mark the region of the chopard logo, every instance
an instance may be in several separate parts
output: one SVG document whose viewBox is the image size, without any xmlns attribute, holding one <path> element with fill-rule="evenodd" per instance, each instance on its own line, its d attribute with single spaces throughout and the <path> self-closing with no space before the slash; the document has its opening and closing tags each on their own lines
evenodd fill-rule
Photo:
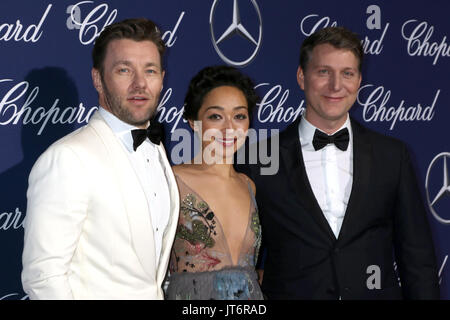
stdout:
<svg viewBox="0 0 450 320">
<path fill-rule="evenodd" d="M 117 9 L 112 9 L 108 16 L 109 5 L 105 3 L 98 5 L 93 9 L 82 19 L 81 8 L 88 10 L 85 5 L 90 5 L 94 4 L 94 1 L 81 1 L 73 5 L 71 5 L 65 10 L 69 15 L 66 22 L 66 25 L 69 30 L 78 29 L 80 43 L 84 45 L 88 45 L 94 42 L 96 38 L 100 35 L 104 28 L 113 23 L 118 13 Z M 105 22 L 98 22 L 102 20 Z"/>
<path fill-rule="evenodd" d="M 438 213 L 439 209 L 437 209 L 439 203 L 443 201 L 445 197 L 447 200 L 450 196 L 450 188 L 447 161 L 450 156 L 450 152 L 442 152 L 435 157 L 431 162 L 428 168 L 426 176 L 425 185 L 427 202 L 431 212 L 438 221 L 443 224 L 450 224 L 450 219 L 445 219 Z M 438 163 L 442 163 L 442 180 L 442 184 L 436 194 L 431 195 L 430 186 L 430 174 L 434 168 Z M 435 176 L 440 176 L 438 175 L 432 175 Z"/>
<path fill-rule="evenodd" d="M 233 5 L 233 9 L 232 22 L 221 36 L 217 40 L 214 31 L 214 20 L 216 8 L 220 0 L 214 0 L 210 13 L 210 19 L 209 19 L 212 43 L 217 53 L 224 62 L 235 67 L 244 67 L 252 62 L 258 53 L 262 43 L 262 17 L 258 6 L 255 0 L 250 0 L 257 14 L 259 23 L 259 34 L 257 40 L 251 34 L 244 26 L 241 20 L 239 11 L 238 0 L 234 0 Z M 227 57 L 219 47 L 219 44 L 236 34 L 240 36 L 244 39 L 251 45 L 256 46 L 248 59 L 238 60 L 233 60 Z"/>
</svg>

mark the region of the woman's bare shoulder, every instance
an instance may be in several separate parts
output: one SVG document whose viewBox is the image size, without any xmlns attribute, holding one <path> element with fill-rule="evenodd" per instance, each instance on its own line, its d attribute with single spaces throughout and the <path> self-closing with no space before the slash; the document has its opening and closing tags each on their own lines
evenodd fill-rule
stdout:
<svg viewBox="0 0 450 320">
<path fill-rule="evenodd" d="M 186 183 L 195 181 L 198 176 L 198 171 L 192 166 L 194 165 L 186 164 L 182 164 L 174 166 L 173 165 L 172 169 L 175 175 L 179 177 L 182 180 L 186 182 Z"/>
<path fill-rule="evenodd" d="M 190 167 L 189 169 L 189 165 L 183 164 L 178 165 L 172 166 L 172 169 L 175 174 L 180 175 L 184 175 L 185 173 L 189 173 Z"/>
</svg>

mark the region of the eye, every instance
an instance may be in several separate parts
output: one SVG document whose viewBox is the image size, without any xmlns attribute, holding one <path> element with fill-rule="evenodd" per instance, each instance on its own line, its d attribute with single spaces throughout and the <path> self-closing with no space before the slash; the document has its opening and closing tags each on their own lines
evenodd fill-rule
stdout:
<svg viewBox="0 0 450 320">
<path fill-rule="evenodd" d="M 246 120 L 248 118 L 247 114 L 241 113 L 236 115 L 235 114 L 235 118 L 239 120 Z"/>
<path fill-rule="evenodd" d="M 318 72 L 319 75 L 326 75 L 330 72 L 326 69 L 319 69 Z"/>
<path fill-rule="evenodd" d="M 157 71 L 153 69 L 150 69 L 146 70 L 146 73 L 151 74 L 156 74 L 157 72 Z"/>
<path fill-rule="evenodd" d="M 127 68 L 120 68 L 119 67 L 118 72 L 123 74 L 128 73 L 131 71 Z"/>
<path fill-rule="evenodd" d="M 208 116 L 208 119 L 211 120 L 220 120 L 222 117 L 218 114 L 212 114 Z"/>
<path fill-rule="evenodd" d="M 349 78 L 353 77 L 355 74 L 353 71 L 344 71 L 344 77 Z"/>
</svg>

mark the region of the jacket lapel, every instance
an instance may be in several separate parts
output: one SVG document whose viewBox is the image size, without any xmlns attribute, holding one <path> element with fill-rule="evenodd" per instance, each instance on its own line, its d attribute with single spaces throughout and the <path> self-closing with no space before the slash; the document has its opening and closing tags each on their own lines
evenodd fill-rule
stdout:
<svg viewBox="0 0 450 320">
<path fill-rule="evenodd" d="M 370 177 L 370 173 L 372 164 L 372 148 L 370 142 L 367 137 L 365 128 L 351 118 L 351 122 L 353 134 L 353 179 L 351 192 L 342 226 L 338 237 L 339 241 L 345 241 L 345 236 L 346 238 L 351 230 L 355 230 L 354 224 L 358 219 L 358 215 L 364 212 L 362 200 L 368 189 Z"/>
<path fill-rule="evenodd" d="M 284 131 L 280 137 L 280 152 L 286 171 L 290 183 L 296 192 L 297 198 L 307 213 L 311 215 L 329 239 L 333 241 L 336 239 L 315 197 L 308 179 L 305 167 L 299 137 L 298 128 L 301 118 L 300 117 Z"/>
<path fill-rule="evenodd" d="M 117 176 L 117 184 L 121 191 L 123 202 L 125 206 L 131 233 L 132 245 L 144 270 L 152 279 L 156 279 L 156 274 L 154 236 L 147 200 L 138 178 L 127 156 L 125 149 L 97 111 L 92 117 L 89 123 L 99 135 L 108 151 L 110 155 L 110 159 L 105 159 L 105 165 L 111 165 L 113 174 Z"/>
<path fill-rule="evenodd" d="M 168 223 L 163 236 L 161 254 L 157 271 L 157 282 L 161 285 L 166 273 L 171 250 L 178 222 L 179 210 L 179 200 L 180 202 L 178 187 L 164 148 L 161 142 L 157 149 L 158 150 L 165 175 L 168 184 L 170 196 L 170 214 Z"/>
</svg>

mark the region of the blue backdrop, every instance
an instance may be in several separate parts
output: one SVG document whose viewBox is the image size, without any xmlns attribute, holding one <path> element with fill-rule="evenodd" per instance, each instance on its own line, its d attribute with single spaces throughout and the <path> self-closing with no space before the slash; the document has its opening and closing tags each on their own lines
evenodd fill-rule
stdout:
<svg viewBox="0 0 450 320">
<path fill-rule="evenodd" d="M 23 238 L 23 223 L 26 213 L 26 194 L 28 174 L 37 157 L 54 141 L 86 123 L 98 104 L 97 95 L 91 83 L 91 52 L 94 40 L 106 25 L 129 17 L 148 17 L 161 26 L 168 49 L 165 65 L 167 70 L 159 108 L 159 117 L 167 132 L 166 146 L 169 152 L 174 147 L 169 134 L 176 128 L 189 128 L 181 118 L 184 95 L 190 78 L 204 66 L 228 63 L 239 67 L 252 78 L 262 99 L 253 121 L 254 127 L 283 129 L 304 111 L 304 96 L 296 81 L 299 48 L 302 41 L 317 28 L 333 25 L 345 26 L 360 34 L 366 53 L 362 83 L 357 102 L 351 112 L 352 116 L 370 128 L 405 141 L 412 152 L 417 175 L 434 237 L 443 299 L 450 298 L 450 269 L 447 260 L 450 249 L 450 189 L 449 185 L 450 151 L 449 121 L 450 117 L 450 22 L 448 15 L 450 4 L 449 0 L 382 1 L 282 0 L 274 1 L 252 0 L 204 0 L 200 1 L 172 0 L 83 1 L 73 0 L 3 0 L 0 4 L 0 175 L 0 299 L 26 299 L 20 279 Z M 240 21 L 248 33 L 247 37 L 236 34 L 219 41 L 232 22 L 234 4 L 239 8 Z"/>
</svg>

